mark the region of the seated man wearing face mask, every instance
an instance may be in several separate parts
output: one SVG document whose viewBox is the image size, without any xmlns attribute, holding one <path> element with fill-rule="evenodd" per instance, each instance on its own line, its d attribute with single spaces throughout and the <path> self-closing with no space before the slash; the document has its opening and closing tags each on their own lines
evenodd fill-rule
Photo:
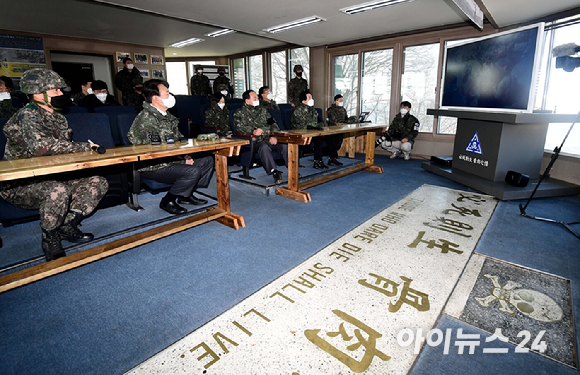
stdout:
<svg viewBox="0 0 580 375">
<path fill-rule="evenodd" d="M 343 95 L 337 94 L 334 98 L 334 104 L 326 110 L 328 121 L 329 126 L 335 126 L 339 124 L 351 123 L 355 123 L 356 119 L 354 116 L 348 117 L 347 111 L 343 106 L 344 104 L 343 99 Z"/>
<path fill-rule="evenodd" d="M 88 95 L 92 94 L 93 92 L 91 87 L 92 81 L 93 80 L 89 81 L 85 81 L 81 83 L 81 91 L 71 95 L 72 102 L 74 106 L 79 106 L 83 99 Z"/>
<path fill-rule="evenodd" d="M 266 173 L 273 176 L 275 184 L 280 184 L 282 181 L 282 173 L 277 170 L 276 164 L 272 155 L 272 151 L 276 151 L 283 157 L 285 165 L 288 166 L 288 148 L 287 144 L 278 143 L 277 137 L 270 136 L 270 133 L 279 131 L 279 127 L 266 108 L 259 106 L 259 100 L 257 94 L 252 90 L 247 90 L 243 94 L 244 105 L 235 111 L 234 116 L 234 124 L 235 128 L 240 134 L 256 136 L 254 149 L 259 155 Z"/>
<path fill-rule="evenodd" d="M 219 128 L 218 133 L 221 137 L 225 137 L 229 136 L 233 133 L 230 128 L 229 115 L 229 109 L 225 101 L 225 97 L 220 93 L 214 93 L 212 96 L 209 108 L 205 112 L 205 127 Z"/>
<path fill-rule="evenodd" d="M 0 118 L 9 118 L 18 111 L 13 105 L 11 96 L 9 91 L 7 91 L 6 87 L 4 82 L 0 80 Z"/>
<path fill-rule="evenodd" d="M 115 100 L 114 96 L 108 94 L 108 88 L 106 82 L 99 80 L 97 80 L 92 83 L 91 87 L 94 94 L 87 95 L 82 102 L 82 106 L 88 108 L 89 113 L 94 113 L 94 109 L 98 107 L 109 106 L 119 106 L 119 103 Z"/>
<path fill-rule="evenodd" d="M 65 174 L 3 182 L 0 186 L 0 196 L 10 203 L 25 209 L 39 209 L 40 225 L 42 232 L 42 248 L 47 261 L 66 256 L 61 244 L 61 238 L 76 243 L 86 242 L 93 239 L 93 234 L 81 232 L 78 227 L 82 220 L 93 212 L 97 205 L 108 189 L 108 182 L 104 177 L 94 176 L 86 178 L 68 179 Z M 4 156 L 7 160 L 87 151 L 99 145 L 84 142 L 72 142 L 72 132 L 65 117 L 56 110 L 65 107 L 71 101 L 63 95 L 60 89 L 66 85 L 63 79 L 54 71 L 45 69 L 35 68 L 24 72 L 20 81 L 23 91 L 29 95 L 30 103 L 20 110 L 4 125 L 3 130 L 7 140 Z"/>
<path fill-rule="evenodd" d="M 411 108 L 411 103 L 407 101 L 402 101 L 400 107 L 400 113 L 396 115 L 386 132 L 376 140 L 376 146 L 380 146 L 384 149 L 392 153 L 391 159 L 396 159 L 402 152 L 404 156 L 404 160 L 410 160 L 410 153 L 414 143 L 414 140 L 418 134 L 420 125 L 418 119 L 409 113 Z"/>
<path fill-rule="evenodd" d="M 304 91 L 299 95 L 300 105 L 296 106 L 291 119 L 292 129 L 322 129 L 325 123 L 319 122 L 318 113 L 314 107 L 314 101 L 310 92 L 308 91 Z M 323 142 L 326 142 L 329 156 L 328 164 L 335 166 L 342 166 L 343 164 L 337 160 L 337 147 L 336 143 L 337 139 L 335 135 L 329 135 L 322 137 L 312 137 L 311 143 L 314 149 L 314 163 L 313 167 L 316 169 L 328 169 L 328 166 L 323 163 L 322 155 Z"/>
<path fill-rule="evenodd" d="M 277 104 L 275 100 L 273 100 L 273 94 L 268 86 L 264 86 L 259 89 L 259 94 L 258 92 L 260 105 L 268 109 L 272 109 L 279 110 L 279 106 Z"/>
<path fill-rule="evenodd" d="M 225 76 L 225 67 L 218 67 L 218 74 L 219 76 L 214 79 L 213 84 L 213 94 L 220 93 L 227 99 L 233 98 L 234 91 L 233 87 L 229 78 Z"/>
<path fill-rule="evenodd" d="M 208 200 L 196 198 L 193 193 L 197 186 L 208 186 L 214 166 L 214 156 L 202 156 L 194 159 L 190 154 L 183 157 L 172 161 L 166 159 L 154 160 L 140 162 L 139 171 L 143 178 L 149 179 L 172 185 L 168 192 L 161 200 L 159 207 L 171 214 L 181 214 L 188 211 L 179 204 L 204 205 Z M 166 142 L 167 138 L 178 139 L 183 137 L 178 128 L 178 119 L 167 111 L 175 105 L 175 97 L 169 93 L 167 81 L 156 79 L 144 82 L 143 93 L 144 98 L 143 109 L 136 117 L 127 135 L 129 140 L 133 144 L 147 144 L 151 142 L 151 135 L 158 135 L 162 142 Z"/>
</svg>

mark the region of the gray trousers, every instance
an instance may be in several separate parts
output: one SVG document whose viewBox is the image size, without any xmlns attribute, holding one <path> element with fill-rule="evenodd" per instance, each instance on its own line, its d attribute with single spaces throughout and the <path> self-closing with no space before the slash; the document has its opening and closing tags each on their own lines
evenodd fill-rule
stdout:
<svg viewBox="0 0 580 375">
<path fill-rule="evenodd" d="M 197 186 L 207 186 L 211 178 L 214 167 L 214 156 L 205 156 L 200 158 L 194 159 L 193 165 L 181 164 L 175 164 L 153 171 L 142 172 L 141 177 L 172 185 L 168 192 L 176 196 L 189 197 Z"/>
</svg>

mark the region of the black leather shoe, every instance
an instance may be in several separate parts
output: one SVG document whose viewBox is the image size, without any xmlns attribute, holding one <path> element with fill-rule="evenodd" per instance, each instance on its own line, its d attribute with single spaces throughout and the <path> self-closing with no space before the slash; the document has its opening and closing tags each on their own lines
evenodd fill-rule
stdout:
<svg viewBox="0 0 580 375">
<path fill-rule="evenodd" d="M 191 195 L 190 197 L 181 197 L 177 198 L 176 202 L 179 204 L 183 204 L 202 205 L 207 203 L 209 202 L 205 199 L 201 199 L 194 197 L 196 196 Z"/>
<path fill-rule="evenodd" d="M 171 214 L 181 214 L 187 212 L 187 208 L 186 210 L 185 208 L 180 206 L 174 201 L 164 202 L 163 199 L 160 203 L 159 207 L 165 211 Z"/>
<path fill-rule="evenodd" d="M 81 214 L 74 212 L 74 218 L 70 222 L 63 225 L 57 229 L 61 239 L 64 239 L 70 242 L 77 243 L 82 243 L 94 240 L 94 235 L 91 233 L 83 233 L 78 227 L 83 218 Z"/>
<path fill-rule="evenodd" d="M 343 164 L 335 158 L 329 158 L 329 160 L 327 164 L 333 166 L 342 166 Z"/>
<path fill-rule="evenodd" d="M 276 170 L 275 169 L 272 173 L 274 180 L 275 184 L 278 185 L 282 183 L 282 173 L 280 171 Z"/>
<path fill-rule="evenodd" d="M 317 169 L 324 170 L 328 169 L 328 166 L 325 165 L 322 160 L 314 160 L 314 163 L 313 168 Z"/>
</svg>

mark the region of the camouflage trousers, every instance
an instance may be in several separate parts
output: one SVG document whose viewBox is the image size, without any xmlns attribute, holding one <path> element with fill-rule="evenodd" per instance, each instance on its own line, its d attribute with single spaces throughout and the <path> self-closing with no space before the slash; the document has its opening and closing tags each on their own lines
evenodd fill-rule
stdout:
<svg viewBox="0 0 580 375">
<path fill-rule="evenodd" d="M 39 209 L 41 228 L 47 231 L 54 230 L 67 223 L 74 218 L 73 212 L 80 213 L 84 216 L 90 215 L 108 190 L 108 182 L 104 177 L 93 176 L 86 178 L 63 181 L 50 180 L 15 186 L 4 190 L 0 194 L 5 200 L 14 205 L 26 209 Z"/>
</svg>

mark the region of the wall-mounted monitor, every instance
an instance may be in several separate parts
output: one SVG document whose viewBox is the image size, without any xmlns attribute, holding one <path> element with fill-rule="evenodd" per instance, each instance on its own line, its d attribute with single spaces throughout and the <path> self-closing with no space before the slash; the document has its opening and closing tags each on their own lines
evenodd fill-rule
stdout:
<svg viewBox="0 0 580 375">
<path fill-rule="evenodd" d="M 441 108 L 445 108 L 477 110 L 531 112 L 533 108 L 537 77 L 541 57 L 544 32 L 544 23 L 533 25 L 491 35 L 451 46 L 446 46 L 444 60 L 441 95 Z"/>
</svg>

